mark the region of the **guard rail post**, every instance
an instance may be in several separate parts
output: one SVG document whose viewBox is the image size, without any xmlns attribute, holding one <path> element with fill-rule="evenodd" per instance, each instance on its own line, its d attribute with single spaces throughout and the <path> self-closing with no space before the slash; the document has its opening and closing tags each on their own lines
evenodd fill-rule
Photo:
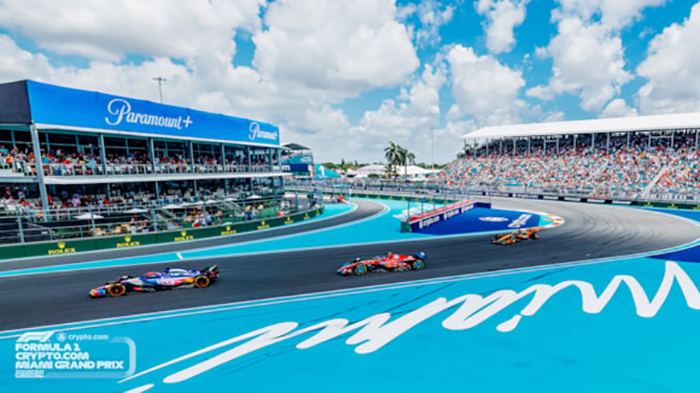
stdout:
<svg viewBox="0 0 700 393">
<path fill-rule="evenodd" d="M 23 225 L 21 217 L 19 210 L 17 210 L 18 230 L 19 237 L 20 239 L 20 243 L 23 244 L 25 243 L 24 231 L 23 230 Z"/>
<path fill-rule="evenodd" d="M 95 216 L 93 212 L 93 208 L 91 205 L 89 208 L 90 219 L 91 217 L 91 222 L 93 237 L 97 237 L 95 221 Z"/>
<path fill-rule="evenodd" d="M 154 232 L 157 232 L 158 230 L 157 216 L 156 212 L 155 207 L 152 207 L 151 210 L 152 220 L 154 228 Z"/>
</svg>

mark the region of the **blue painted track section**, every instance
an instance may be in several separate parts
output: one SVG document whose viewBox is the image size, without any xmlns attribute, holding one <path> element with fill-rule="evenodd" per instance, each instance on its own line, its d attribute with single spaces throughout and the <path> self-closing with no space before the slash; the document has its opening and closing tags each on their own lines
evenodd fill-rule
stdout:
<svg viewBox="0 0 700 393">
<path fill-rule="evenodd" d="M 458 277 L 364 289 L 207 308 L 193 313 L 159 313 L 160 319 L 88 328 L 78 328 L 77 332 L 131 337 L 137 346 L 139 372 L 247 333 L 283 323 L 291 323 L 290 333 L 328 321 L 344 319 L 353 323 L 385 315 L 385 327 L 394 323 L 393 328 L 361 338 L 358 327 L 305 348 L 302 343 L 316 335 L 321 328 L 276 342 L 225 361 L 221 357 L 235 355 L 234 347 L 240 351 L 252 337 L 208 351 L 118 384 L 113 380 L 19 380 L 12 378 L 14 338 L 0 340 L 2 391 L 41 392 L 50 390 L 97 391 L 125 391 L 153 384 L 147 392 L 189 392 L 204 389 L 208 391 L 275 392 L 301 389 L 306 392 L 409 391 L 434 391 L 437 381 L 443 390 L 487 392 L 535 391 L 540 392 L 660 392 L 683 392 L 697 389 L 697 354 L 700 349 L 700 303 L 691 307 L 683 291 L 694 292 L 686 284 L 682 291 L 676 281 L 664 292 L 662 283 L 679 270 L 693 281 L 700 281 L 700 265 L 693 263 L 670 264 L 650 257 L 587 262 Z M 629 286 L 621 283 L 601 310 L 583 312 L 581 291 L 572 285 L 550 296 L 537 312 L 523 318 L 511 331 L 499 331 L 505 322 L 518 315 L 534 300 L 532 295 L 517 299 L 477 323 L 455 326 L 464 316 L 450 320 L 465 303 L 456 303 L 446 310 L 424 313 L 430 306 L 466 295 L 486 297 L 503 290 L 526 291 L 536 286 L 560 284 L 569 281 L 590 284 L 599 297 L 616 277 L 632 277 L 649 299 L 659 298 L 658 311 L 654 316 L 638 316 L 642 301 L 633 299 Z M 174 375 L 193 366 L 203 372 L 178 382 L 171 382 Z M 401 321 L 422 312 L 424 316 L 401 328 Z M 378 347 L 364 346 L 390 336 L 394 337 Z"/>
<path fill-rule="evenodd" d="M 478 207 L 444 221 L 439 222 L 423 229 L 421 233 L 435 235 L 449 235 L 465 233 L 500 231 L 512 231 L 521 228 L 540 226 L 541 215 L 532 213 L 528 213 L 506 210 L 499 210 Z"/>
</svg>

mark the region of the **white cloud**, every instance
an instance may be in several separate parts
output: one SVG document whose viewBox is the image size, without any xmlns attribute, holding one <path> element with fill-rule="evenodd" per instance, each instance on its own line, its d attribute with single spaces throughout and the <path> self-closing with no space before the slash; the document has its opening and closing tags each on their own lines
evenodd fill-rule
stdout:
<svg viewBox="0 0 700 393">
<path fill-rule="evenodd" d="M 415 152 L 418 160 L 427 162 L 430 158 L 430 129 L 437 126 L 440 118 L 440 102 L 439 91 L 446 82 L 446 71 L 441 63 L 434 66 L 428 64 L 424 66 L 422 74 L 412 82 L 408 90 L 404 90 L 396 100 L 390 99 L 384 101 L 376 111 L 367 111 L 356 127 L 352 127 L 341 149 L 350 154 L 363 151 L 375 160 L 382 160 L 383 154 L 383 149 L 390 139 Z M 455 139 L 443 138 L 438 139 L 436 133 L 435 149 L 450 151 L 459 140 Z"/>
<path fill-rule="evenodd" d="M 609 100 L 619 93 L 621 86 L 632 79 L 631 74 L 625 70 L 624 49 L 620 37 L 612 35 L 599 24 L 595 23 L 588 24 L 574 16 L 558 22 L 558 35 L 553 38 L 547 48 L 547 54 L 553 58 L 553 74 L 547 86 L 538 86 L 527 91 L 528 96 L 550 101 L 554 96 L 564 93 L 578 94 L 581 99 L 581 107 L 588 111 L 600 111 Z"/>
<path fill-rule="evenodd" d="M 610 118 L 631 117 L 639 115 L 636 109 L 628 106 L 624 99 L 619 98 L 610 102 L 599 116 L 601 118 Z"/>
<path fill-rule="evenodd" d="M 561 6 L 552 12 L 552 20 L 558 23 L 558 35 L 551 40 L 545 51 L 538 48 L 536 52 L 541 59 L 545 54 L 553 58 L 552 76 L 547 86 L 538 86 L 528 90 L 527 95 L 545 100 L 549 100 L 559 94 L 568 93 L 579 95 L 581 101 L 580 107 L 589 112 L 600 112 L 608 102 L 620 93 L 620 88 L 632 79 L 632 75 L 626 69 L 623 44 L 620 35 L 622 29 L 641 17 L 641 11 L 645 8 L 664 4 L 667 0 L 558 0 Z"/>
<path fill-rule="evenodd" d="M 565 120 L 565 113 L 561 111 L 555 111 L 547 113 L 545 116 L 544 115 L 541 119 L 542 122 L 560 122 Z"/>
<path fill-rule="evenodd" d="M 618 30 L 628 25 L 641 17 L 641 11 L 645 8 L 659 6 L 665 4 L 667 0 L 558 0 L 561 5 L 561 9 L 553 11 L 553 16 L 555 19 L 564 18 L 571 16 L 577 16 L 584 20 L 590 20 L 597 16 L 600 20 L 600 25 L 607 30 Z"/>
<path fill-rule="evenodd" d="M 327 0 L 278 0 L 270 5 L 263 19 L 268 29 L 255 34 L 253 40 L 257 47 L 253 64 L 265 78 L 281 85 L 288 85 L 291 90 L 300 88 L 325 92 L 331 100 L 339 100 L 377 87 L 392 86 L 406 82 L 409 75 L 420 65 L 409 32 L 397 19 L 398 11 L 393 0 L 357 0 L 350 2 Z"/>
<path fill-rule="evenodd" d="M 487 37 L 486 45 L 490 52 L 495 53 L 499 53 L 508 52 L 512 50 L 516 42 L 513 29 L 522 24 L 526 15 L 526 6 L 529 0 L 479 0 L 476 5 L 477 11 L 480 15 L 485 15 L 487 20 L 485 24 Z"/>
<path fill-rule="evenodd" d="M 39 47 L 64 55 L 76 55 L 88 58 L 115 61 L 121 60 L 127 53 L 149 56 L 165 56 L 184 59 L 196 57 L 203 50 L 213 50 L 231 55 L 235 50 L 235 44 L 232 39 L 233 30 L 239 28 L 255 31 L 260 28 L 259 11 L 265 0 L 238 0 L 234 2 L 219 0 L 182 0 L 178 1 L 158 0 L 92 0 L 88 2 L 81 0 L 46 1 L 40 0 L 0 0 L 0 26 L 17 31 L 36 42 Z"/>
<path fill-rule="evenodd" d="M 519 91 L 525 84 L 521 71 L 511 69 L 490 55 L 478 56 L 472 48 L 466 48 L 460 45 L 456 45 L 448 52 L 447 59 L 450 66 L 452 87 L 452 93 L 456 103 L 450 110 L 448 118 L 454 119 L 468 114 L 475 117 L 480 125 L 489 125 L 515 123 L 520 121 L 520 113 L 527 109 L 527 105 L 523 101 L 518 99 Z"/>
<path fill-rule="evenodd" d="M 402 20 L 402 21 L 408 18 L 412 15 L 416 13 L 418 7 L 413 3 L 409 3 L 404 6 L 402 6 L 398 7 L 397 19 Z"/>
<path fill-rule="evenodd" d="M 360 160 L 367 155 L 362 149 L 348 150 L 343 142 L 352 126 L 337 103 L 378 87 L 391 87 L 411 83 L 410 96 L 398 105 L 398 115 L 412 119 L 435 118 L 439 110 L 430 78 L 445 78 L 442 70 L 411 82 L 413 73 L 420 65 L 408 29 L 401 22 L 394 0 L 361 0 L 350 2 L 327 0 L 277 0 L 267 8 L 263 25 L 259 15 L 260 0 L 244 0 L 233 2 L 196 0 L 185 2 L 114 0 L 85 3 L 74 0 L 36 5 L 0 0 L 0 23 L 11 31 L 31 39 L 39 46 L 59 55 L 79 55 L 90 62 L 82 67 L 55 65 L 65 64 L 60 56 L 49 60 L 46 56 L 20 49 L 10 36 L 0 35 L 0 82 L 28 78 L 57 84 L 158 101 L 158 90 L 152 76 L 168 78 L 162 89 L 166 103 L 267 121 L 280 126 L 283 142 L 298 141 L 313 147 L 320 159 L 334 159 L 347 152 Z M 252 67 L 234 66 L 234 29 L 248 29 L 256 46 Z M 136 64 L 121 60 L 128 54 L 143 55 L 145 60 Z M 396 131 L 386 126 L 387 136 Z M 70 9 L 75 15 L 65 15 Z"/>
<path fill-rule="evenodd" d="M 433 45 L 439 43 L 441 39 L 439 32 L 440 27 L 450 22 L 453 16 L 454 10 L 454 6 L 442 6 L 437 0 L 426 0 L 421 2 L 418 8 L 418 15 L 421 23 L 421 27 L 416 34 L 416 39 L 419 45 Z"/>
<path fill-rule="evenodd" d="M 674 24 L 668 27 L 661 33 L 651 40 L 648 51 L 648 57 L 637 67 L 637 73 L 649 81 L 639 90 L 638 94 L 641 113 L 646 114 L 693 112 L 700 111 L 700 53 L 697 48 L 700 35 L 700 3 L 693 6 L 690 16 L 681 24 Z"/>
</svg>

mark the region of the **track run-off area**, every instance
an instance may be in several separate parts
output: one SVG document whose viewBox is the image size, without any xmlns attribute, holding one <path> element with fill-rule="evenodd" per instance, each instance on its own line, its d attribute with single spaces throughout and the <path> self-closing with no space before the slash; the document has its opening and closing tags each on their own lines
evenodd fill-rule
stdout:
<svg viewBox="0 0 700 393">
<path fill-rule="evenodd" d="M 565 225 L 541 231 L 541 239 L 504 247 L 490 244 L 490 234 L 440 236 L 398 233 L 399 223 L 393 216 L 405 206 L 399 201 L 354 200 L 357 208 L 327 219 L 235 240 L 235 244 L 208 244 L 186 250 L 153 250 L 151 257 L 180 253 L 176 259 L 145 261 L 146 256 L 114 255 L 113 260 L 128 260 L 115 267 L 105 255 L 80 256 L 78 260 L 52 259 L 0 263 L 0 273 L 15 272 L 0 279 L 0 339 L 2 373 L 13 373 L 13 340 L 26 329 L 91 332 L 132 338 L 138 351 L 135 375 L 121 380 L 27 380 L 2 377 L 8 391 L 28 391 L 75 386 L 86 391 L 189 391 L 205 386 L 212 391 L 274 391 L 287 390 L 355 392 L 372 383 L 372 390 L 407 391 L 455 390 L 486 391 L 686 391 L 694 381 L 690 359 L 700 348 L 694 329 L 700 321 L 700 296 L 692 283 L 700 279 L 700 269 L 694 263 L 655 255 L 691 247 L 700 236 L 700 227 L 690 219 L 654 211 L 624 207 L 556 202 L 494 199 L 493 209 L 542 212 L 564 218 Z M 200 268 L 217 263 L 222 278 L 210 288 L 130 295 L 116 299 L 88 299 L 87 290 L 123 274 L 135 275 L 168 267 Z M 384 254 L 389 251 L 405 254 L 424 251 L 426 256 L 426 270 L 340 278 L 334 271 L 348 259 Z M 395 230 L 386 232 L 385 225 L 394 225 Z"/>
</svg>

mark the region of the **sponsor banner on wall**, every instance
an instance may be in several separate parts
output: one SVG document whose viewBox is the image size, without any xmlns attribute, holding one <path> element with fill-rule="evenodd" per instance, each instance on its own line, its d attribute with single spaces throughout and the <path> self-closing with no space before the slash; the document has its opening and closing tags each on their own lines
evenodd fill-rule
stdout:
<svg viewBox="0 0 700 393">
<path fill-rule="evenodd" d="M 632 201 L 613 200 L 612 200 L 612 204 L 619 205 L 632 205 Z"/>
<path fill-rule="evenodd" d="M 521 193 L 512 194 L 514 195 L 512 196 L 516 198 L 527 199 L 541 199 L 542 197 L 541 195 L 533 194 Z"/>
<path fill-rule="evenodd" d="M 511 193 L 503 192 L 499 192 L 495 191 L 493 192 L 489 192 L 490 197 L 491 196 L 498 197 L 511 197 L 512 195 Z"/>
<path fill-rule="evenodd" d="M 199 138 L 212 140 L 262 144 L 279 146 L 279 129 L 267 123 L 200 111 L 142 100 L 62 87 L 27 80 L 27 88 L 33 123 L 59 126 L 108 130 L 161 135 L 186 138 Z"/>
<path fill-rule="evenodd" d="M 454 204 L 415 216 L 410 217 L 410 223 L 412 231 L 417 231 L 443 221 L 468 211 L 475 207 L 474 201 L 466 201 L 464 202 Z"/>
</svg>

